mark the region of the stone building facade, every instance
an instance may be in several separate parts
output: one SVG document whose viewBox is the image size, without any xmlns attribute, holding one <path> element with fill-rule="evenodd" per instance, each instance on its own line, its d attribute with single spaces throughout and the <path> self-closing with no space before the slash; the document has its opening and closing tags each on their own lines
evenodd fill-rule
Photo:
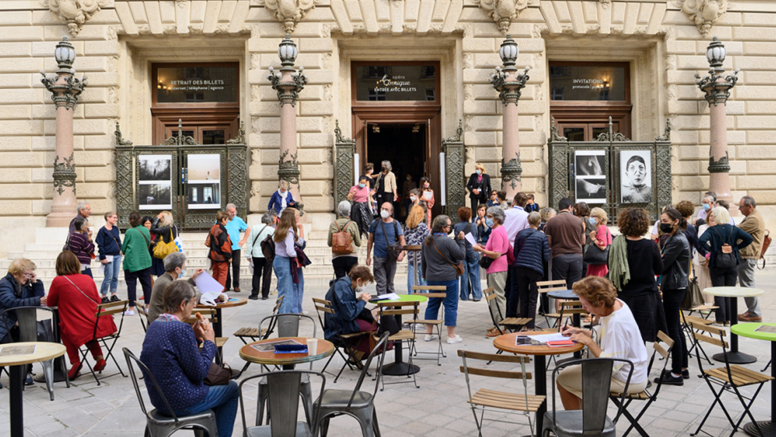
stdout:
<svg viewBox="0 0 776 437">
<path fill-rule="evenodd" d="M 481 161 L 498 186 L 502 155 L 502 105 L 489 77 L 501 63 L 498 50 L 508 32 L 521 49 L 516 66 L 531 66 L 530 78 L 519 100 L 519 135 L 523 190 L 534 193 L 538 204 L 547 205 L 548 156 L 546 148 L 553 110 L 552 63 L 621 63 L 627 66 L 627 84 L 631 109 L 626 123 L 632 140 L 650 141 L 663 132 L 666 118 L 671 122 L 672 198 L 697 202 L 709 185 L 709 109 L 693 75 L 706 73 L 709 67 L 705 54 L 712 36 L 717 36 L 727 49 L 726 70 L 740 69 L 738 85 L 733 89 L 726 108 L 732 196 L 753 195 L 769 218 L 776 202 L 776 149 L 773 145 L 776 121 L 776 3 L 766 0 L 521 0 L 10 0 L 0 2 L 0 181 L 0 232 L 6 241 L 31 242 L 51 210 L 56 112 L 38 71 L 55 72 L 54 48 L 66 36 L 75 47 L 77 76 L 88 75 L 88 84 L 74 110 L 74 141 L 78 199 L 90 202 L 95 217 L 116 207 L 115 127 L 117 121 L 124 136 L 138 145 L 158 144 L 154 123 L 154 64 L 237 63 L 239 74 L 238 117 L 244 122 L 249 153 L 249 214 L 264 212 L 270 195 L 276 190 L 281 125 L 278 97 L 267 78 L 269 66 L 279 68 L 278 45 L 288 32 L 300 51 L 294 65 L 303 66 L 308 82 L 295 106 L 301 196 L 315 228 L 327 224 L 333 209 L 335 119 L 347 138 L 367 135 L 354 111 L 353 65 L 357 62 L 373 63 L 427 61 L 439 66 L 438 106 L 430 152 L 438 153 L 440 138 L 453 136 L 462 119 L 466 175 Z"/>
</svg>

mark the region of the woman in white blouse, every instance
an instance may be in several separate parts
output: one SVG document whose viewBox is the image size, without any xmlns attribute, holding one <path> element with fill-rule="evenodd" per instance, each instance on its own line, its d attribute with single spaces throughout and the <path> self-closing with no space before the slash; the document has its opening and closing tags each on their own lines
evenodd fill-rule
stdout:
<svg viewBox="0 0 776 437">
<path fill-rule="evenodd" d="M 648 376 L 648 354 L 637 324 L 627 304 L 617 298 L 617 291 L 609 280 L 603 277 L 589 276 L 573 284 L 573 291 L 577 294 L 584 309 L 600 319 L 600 327 L 596 332 L 597 341 L 593 339 L 593 333 L 589 330 L 571 327 L 564 328 L 563 335 L 568 336 L 575 342 L 583 343 L 592 356 L 599 358 L 616 358 L 630 360 L 633 364 L 633 371 L 627 393 L 640 393 L 646 388 Z M 581 365 L 564 368 L 557 378 L 557 384 L 562 402 L 566 410 L 582 410 L 582 386 Z M 615 362 L 610 385 L 611 392 L 620 393 L 624 390 L 630 369 L 628 365 L 621 362 Z"/>
</svg>

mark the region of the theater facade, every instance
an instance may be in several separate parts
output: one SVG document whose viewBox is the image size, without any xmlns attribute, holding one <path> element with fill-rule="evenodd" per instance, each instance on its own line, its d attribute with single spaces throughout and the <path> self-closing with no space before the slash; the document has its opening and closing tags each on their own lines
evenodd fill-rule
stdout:
<svg viewBox="0 0 776 437">
<path fill-rule="evenodd" d="M 555 206 L 559 194 L 614 208 L 630 204 L 654 207 L 686 199 L 697 203 L 710 185 L 727 183 L 731 199 L 754 195 L 767 220 L 776 203 L 776 101 L 776 3 L 766 0 L 329 0 L 8 0 L 0 2 L 0 222 L 7 241 L 33 242 L 36 229 L 61 225 L 53 215 L 74 212 L 75 201 L 89 201 L 98 226 L 105 211 L 173 209 L 186 228 L 199 229 L 211 222 L 214 211 L 231 202 L 253 221 L 264 210 L 281 177 L 290 181 L 314 229 L 325 230 L 344 187 L 349 187 L 367 162 L 391 161 L 401 196 L 405 179 L 429 176 L 436 195 L 437 214 L 469 202 L 462 185 L 479 161 L 497 186 L 534 193 L 539 206 Z M 715 72 L 735 86 L 709 93 L 700 83 L 719 56 Z M 55 89 L 56 72 L 76 79 Z M 709 49 L 713 36 L 724 46 L 724 55 Z M 62 39 L 72 46 L 72 61 Z"/>
</svg>

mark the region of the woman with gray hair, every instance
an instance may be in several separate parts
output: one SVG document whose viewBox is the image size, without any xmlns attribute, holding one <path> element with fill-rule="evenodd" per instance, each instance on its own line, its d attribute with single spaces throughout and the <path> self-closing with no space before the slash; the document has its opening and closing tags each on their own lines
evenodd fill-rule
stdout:
<svg viewBox="0 0 776 437">
<path fill-rule="evenodd" d="M 398 201 L 398 190 L 395 175 L 392 171 L 391 161 L 385 160 L 382 163 L 382 172 L 380 173 L 375 186 L 375 191 L 377 198 L 377 204 L 381 205 L 386 202 L 393 203 L 394 201 Z"/>
<path fill-rule="evenodd" d="M 289 183 L 282 179 L 279 183 L 277 191 L 273 193 L 267 207 L 269 209 L 274 209 L 279 217 L 283 210 L 289 206 L 295 206 L 296 202 L 293 198 L 289 190 Z"/>
<path fill-rule="evenodd" d="M 339 203 L 337 210 L 338 214 L 338 218 L 330 224 L 328 235 L 328 246 L 332 248 L 332 262 L 336 279 L 339 279 L 349 274 L 352 267 L 358 264 L 358 255 L 356 247 L 360 247 L 362 245 L 360 231 L 358 225 L 350 218 L 351 208 L 350 202 L 344 200 Z"/>
<path fill-rule="evenodd" d="M 149 325 L 143 344 L 140 360 L 145 364 L 158 383 L 164 393 L 158 393 L 155 385 L 146 378 L 146 386 L 151 402 L 160 413 L 169 416 L 173 413 L 177 416 L 188 416 L 212 409 L 215 413 L 218 435 L 227 437 L 232 436 L 238 404 L 238 385 L 234 380 L 225 385 L 206 386 L 204 382 L 217 351 L 214 329 L 206 319 L 200 319 L 192 326 L 184 322 L 190 317 L 197 302 L 194 289 L 188 282 L 178 280 L 167 286 L 163 294 L 164 313 L 155 321 Z M 201 350 L 198 342 L 202 343 Z"/>
<path fill-rule="evenodd" d="M 270 236 L 274 235 L 275 216 L 268 211 L 261 217 L 261 223 L 253 226 L 250 231 L 251 238 L 249 239 L 245 249 L 246 256 L 253 267 L 252 286 L 251 293 L 248 298 L 254 300 L 259 300 L 259 290 L 261 290 L 261 300 L 267 300 L 269 295 L 270 289 L 272 269 L 272 263 L 266 260 L 261 247 L 261 243 Z"/>
<path fill-rule="evenodd" d="M 185 274 L 187 257 L 183 252 L 173 252 L 163 259 L 165 274 L 159 276 L 153 286 L 150 301 L 148 305 L 148 319 L 150 323 L 156 320 L 165 310 L 163 302 L 165 288 L 178 279 L 182 279 Z M 195 280 L 203 271 L 203 269 L 197 269 L 192 275 L 188 282 L 192 287 L 196 285 Z M 227 301 L 226 295 L 222 294 L 223 298 L 220 298 L 221 301 Z M 200 293 L 197 292 L 197 301 L 200 301 Z"/>
<path fill-rule="evenodd" d="M 500 206 L 492 206 L 487 209 L 486 216 L 486 223 L 492 230 L 486 246 L 479 245 L 473 246 L 473 250 L 480 252 L 487 258 L 491 259 L 490 264 L 486 267 L 488 287 L 493 287 L 497 298 L 487 303 L 495 302 L 496 307 L 494 311 L 503 319 L 506 312 L 506 300 L 505 289 L 508 267 L 513 261 L 512 251 L 508 236 L 503 226 L 505 215 Z M 495 327 L 488 330 L 487 337 L 495 337 L 501 335 Z"/>
</svg>

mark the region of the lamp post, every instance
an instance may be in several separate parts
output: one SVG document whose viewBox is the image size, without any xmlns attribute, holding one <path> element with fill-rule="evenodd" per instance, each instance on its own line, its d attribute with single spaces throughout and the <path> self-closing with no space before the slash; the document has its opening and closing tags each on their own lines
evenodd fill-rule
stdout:
<svg viewBox="0 0 776 437">
<path fill-rule="evenodd" d="M 307 79 L 301 66 L 298 71 L 293 66 L 298 53 L 296 44 L 291 39 L 288 33 L 279 46 L 278 53 L 281 63 L 281 68 L 277 72 L 270 65 L 268 78 L 277 94 L 280 102 L 281 118 L 280 153 L 278 175 L 280 180 L 286 180 L 289 184 L 293 197 L 299 201 L 299 193 L 298 189 L 300 173 L 297 160 L 296 125 L 295 105 L 298 100 L 298 95 L 307 83 Z"/>
<path fill-rule="evenodd" d="M 710 153 L 708 170 L 710 174 L 709 190 L 716 193 L 718 199 L 732 201 L 732 195 L 730 190 L 729 173 L 730 169 L 727 146 L 726 113 L 725 109 L 726 103 L 730 95 L 730 90 L 737 84 L 739 68 L 735 70 L 733 75 L 723 76 L 724 70 L 722 66 L 726 56 L 725 46 L 715 36 L 707 49 L 706 57 L 710 65 L 709 75 L 703 78 L 696 74 L 696 82 L 701 91 L 705 92 L 705 98 L 710 108 Z"/>
<path fill-rule="evenodd" d="M 74 77 L 75 71 L 72 67 L 76 56 L 73 46 L 68 41 L 66 36 L 57 44 L 54 55 L 59 68 L 55 75 L 48 76 L 41 70 L 42 82 L 48 91 L 52 92 L 52 99 L 56 107 L 56 139 L 54 169 L 53 175 L 54 183 L 54 194 L 50 213 L 47 217 L 47 227 L 67 227 L 76 213 L 76 191 L 75 182 L 76 176 L 73 149 L 73 111 L 81 93 L 87 85 L 86 75 L 81 81 Z"/>
<path fill-rule="evenodd" d="M 491 82 L 493 86 L 499 93 L 499 98 L 503 105 L 503 112 L 502 163 L 501 168 L 502 190 L 507 193 L 507 199 L 512 199 L 515 194 L 521 190 L 521 176 L 522 170 L 520 160 L 519 142 L 518 111 L 517 107 L 521 92 L 529 78 L 528 73 L 530 67 L 526 66 L 524 73 L 519 73 L 515 65 L 519 52 L 518 44 L 508 35 L 500 47 L 499 54 L 503 63 L 503 67 L 497 67 L 496 72 L 491 75 Z"/>
</svg>

